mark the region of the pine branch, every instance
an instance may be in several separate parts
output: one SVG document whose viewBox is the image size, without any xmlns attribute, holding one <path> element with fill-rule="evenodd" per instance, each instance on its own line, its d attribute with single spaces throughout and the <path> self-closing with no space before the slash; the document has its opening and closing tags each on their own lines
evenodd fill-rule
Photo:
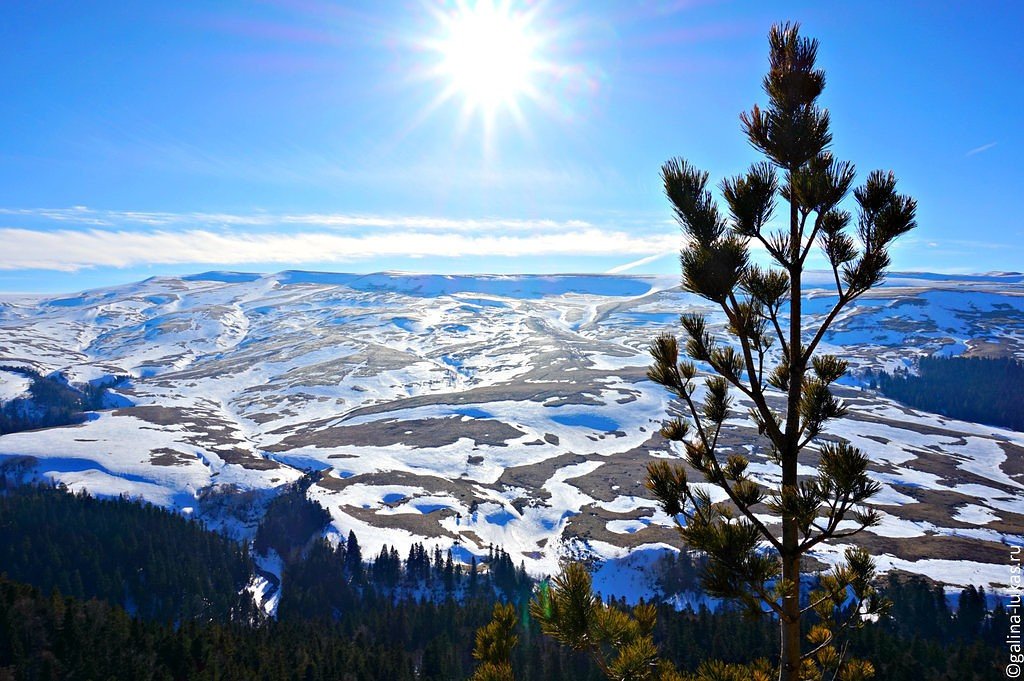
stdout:
<svg viewBox="0 0 1024 681">
<path fill-rule="evenodd" d="M 812 230 L 806 241 L 806 245 L 802 250 L 799 260 L 800 265 L 802 268 L 810 251 L 821 228 L 823 221 L 823 212 L 817 212 Z"/>
<path fill-rule="evenodd" d="M 781 551 L 783 547 L 781 543 L 754 514 L 748 507 L 739 500 L 734 490 L 725 477 L 716 456 L 712 452 L 709 458 L 714 467 L 715 474 L 715 478 L 714 482 L 720 486 L 727 494 L 731 500 L 745 517 L 757 528 L 759 532 L 776 550 Z"/>
<path fill-rule="evenodd" d="M 853 530 L 838 532 L 834 528 L 828 530 L 818 527 L 815 523 L 815 528 L 820 530 L 820 534 L 807 541 L 800 545 L 800 552 L 804 553 L 823 541 L 831 539 L 844 538 L 856 535 L 868 527 L 872 526 L 871 523 L 862 523 L 861 526 Z"/>
<path fill-rule="evenodd" d="M 855 529 L 847 531 L 839 532 L 832 534 L 827 538 L 833 539 L 837 539 L 850 537 L 860 533 L 865 529 L 872 526 L 872 524 L 868 523 L 867 524 L 863 524 L 859 527 Z"/>
<path fill-rule="evenodd" d="M 763 394 L 761 384 L 761 371 L 755 371 L 749 340 L 745 333 L 737 333 L 743 352 L 749 384 L 749 389 L 741 384 L 738 378 L 730 381 L 753 401 L 765 423 L 765 427 L 773 444 L 778 447 L 782 440 L 782 434 L 777 425 Z M 732 312 L 724 301 L 721 306 L 732 324 L 738 328 L 737 315 Z M 734 308 L 738 308 L 735 296 L 730 293 L 730 301 Z"/>
<path fill-rule="evenodd" d="M 789 357 L 789 347 L 787 338 L 780 325 L 778 318 L 778 310 L 769 309 L 769 315 L 777 334 L 783 354 Z"/>
<path fill-rule="evenodd" d="M 801 550 L 805 551 L 811 547 L 830 537 L 832 533 L 838 525 L 844 519 L 845 513 L 850 507 L 844 507 L 846 500 L 845 494 L 843 499 L 835 498 L 830 502 L 830 508 L 828 516 L 828 521 L 824 528 L 815 523 L 810 524 L 821 533 L 815 536 L 814 541 L 806 541 L 800 545 Z M 805 540 L 811 540 L 810 531 L 804 533 Z"/>
<path fill-rule="evenodd" d="M 838 265 L 832 265 L 832 269 L 834 276 L 834 280 L 836 287 L 837 292 L 837 296 L 841 299 L 846 295 L 840 280 L 839 269 Z"/>
<path fill-rule="evenodd" d="M 695 405 L 690 394 L 686 394 L 684 398 L 689 410 L 697 431 L 702 443 L 707 451 L 712 451 L 708 438 L 703 425 L 703 420 L 700 412 Z"/>
<path fill-rule="evenodd" d="M 809 604 L 800 610 L 800 613 L 803 614 L 807 612 L 812 610 L 826 601 L 832 598 L 832 593 L 826 593 L 822 597 L 815 601 Z"/>
<path fill-rule="evenodd" d="M 840 672 L 843 667 L 843 661 L 845 658 L 848 651 L 849 645 L 849 640 L 843 645 L 835 671 L 833 675 L 832 681 L 836 681 L 839 677 Z"/>
<path fill-rule="evenodd" d="M 781 266 L 788 269 L 790 264 L 784 253 L 772 244 L 760 232 L 755 236 L 766 249 L 776 262 Z"/>
<path fill-rule="evenodd" d="M 806 364 L 812 356 L 814 351 L 837 316 L 848 303 L 853 301 L 859 294 L 848 297 L 841 294 L 837 301 L 817 330 L 811 342 L 801 355 L 800 359 L 802 364 Z"/>
<path fill-rule="evenodd" d="M 849 627 L 855 615 L 859 614 L 859 602 L 858 608 L 854 609 L 851 615 L 835 630 L 829 629 L 829 638 L 823 643 L 809 651 L 802 654 L 800 659 L 804 660 L 809 658 L 838 639 L 839 635 Z"/>
<path fill-rule="evenodd" d="M 778 604 L 777 600 L 765 591 L 763 584 L 757 584 L 751 583 L 751 585 L 757 592 L 760 599 L 770 607 L 770 611 L 775 613 L 782 617 L 784 616 L 782 607 Z"/>
</svg>

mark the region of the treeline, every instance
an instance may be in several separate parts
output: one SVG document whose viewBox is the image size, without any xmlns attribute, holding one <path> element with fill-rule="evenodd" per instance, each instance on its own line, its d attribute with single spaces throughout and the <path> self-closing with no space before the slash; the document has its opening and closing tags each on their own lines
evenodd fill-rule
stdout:
<svg viewBox="0 0 1024 681">
<path fill-rule="evenodd" d="M 337 626 L 326 627 L 316 623 L 247 625 L 222 621 L 200 624 L 188 620 L 178 627 L 130 616 L 125 610 L 104 601 L 91 600 L 85 602 L 55 594 L 48 596 L 36 589 L 0 578 L 0 680 L 104 679 L 108 681 L 267 680 L 325 681 L 330 680 L 405 681 L 415 679 L 413 657 L 400 648 L 373 640 L 365 634 L 353 635 Z"/>
<path fill-rule="evenodd" d="M 365 556 L 355 533 L 350 531 L 346 539 L 334 545 L 321 537 L 331 517 L 325 509 L 306 495 L 308 488 L 319 479 L 321 472 L 304 474 L 270 502 L 256 532 L 253 546 L 258 553 L 276 552 L 283 559 L 285 587 L 278 612 L 284 616 L 329 619 L 353 606 L 368 588 L 387 593 L 393 598 L 424 597 L 436 600 L 452 597 L 498 596 L 507 600 L 527 600 L 534 584 L 522 564 L 515 566 L 510 556 L 501 549 L 492 546 L 481 560 L 471 555 L 469 566 L 455 558 L 452 550 L 443 551 L 436 544 L 431 550 L 421 543 L 414 543 L 403 557 L 395 547 L 384 545 L 376 556 Z"/>
<path fill-rule="evenodd" d="M 1024 431 L 1024 364 L 1013 358 L 949 357 L 920 357 L 916 375 L 904 370 L 893 372 L 867 372 L 866 377 L 871 387 L 876 388 L 887 396 L 917 408 L 962 420 L 998 426 Z"/>
<path fill-rule="evenodd" d="M 49 487 L 0 490 L 0 570 L 23 584 L 0 579 L 0 679 L 338 679 L 449 680 L 470 677 L 475 630 L 489 621 L 494 600 L 513 602 L 520 614 L 519 643 L 512 656 L 517 680 L 595 680 L 605 678 L 589 659 L 567 650 L 541 635 L 526 607 L 534 582 L 498 547 L 466 566 L 447 551 L 416 544 L 403 556 L 389 546 L 367 561 L 354 533 L 336 546 L 315 538 L 285 564 L 277 621 L 264 618 L 235 604 L 253 568 L 244 547 L 166 511 L 124 499 L 101 501 Z M 892 681 L 981 681 L 1004 678 L 998 664 L 1009 622 L 1005 609 L 986 610 L 984 592 L 965 589 L 956 610 L 948 608 L 942 590 L 919 579 L 889 582 L 884 591 L 895 601 L 894 618 L 850 634 L 850 654 L 871 660 L 878 670 L 877 678 Z M 774 654 L 778 626 L 768 619 L 750 620 L 732 611 L 682 610 L 660 605 L 655 635 L 658 645 L 681 670 L 692 670 L 706 658 L 743 662 Z M 696 562 L 688 556 L 663 564 L 665 584 L 689 587 Z M 83 586 L 76 596 L 103 598 L 91 601 L 71 597 L 76 571 Z"/>
<path fill-rule="evenodd" d="M 29 368 L 14 366 L 0 366 L 0 370 L 23 375 L 31 381 L 27 396 L 0 403 L 0 435 L 32 429 L 68 425 L 83 422 L 86 418 L 85 412 L 104 408 L 107 402 L 109 388 L 122 382 L 127 377 L 117 377 L 109 381 L 86 384 L 80 388 L 73 386 L 60 374 L 44 375 Z"/>
<path fill-rule="evenodd" d="M 194 618 L 225 621 L 233 617 L 251 617 L 251 599 L 240 594 L 254 572 L 247 546 L 207 530 L 202 524 L 146 503 L 124 499 L 100 499 L 47 486 L 11 486 L 0 474 L 0 571 L 12 579 L 32 584 L 47 593 L 53 590 L 82 599 L 99 598 L 124 607 L 147 619 L 176 622 Z"/>
<path fill-rule="evenodd" d="M 1004 668 L 1008 660 L 1005 642 L 1010 632 L 1010 615 L 1001 602 L 992 610 L 987 609 L 985 591 L 972 586 L 960 592 L 955 612 L 948 607 L 946 595 L 942 588 L 917 577 L 906 579 L 888 579 L 884 592 L 894 603 L 891 617 L 884 622 L 853 632 L 850 637 L 851 655 L 869 659 L 879 670 L 876 678 L 888 681 L 915 681 L 935 679 L 953 681 L 957 679 L 1005 679 Z"/>
<path fill-rule="evenodd" d="M 475 629 L 489 620 L 491 601 L 481 598 L 464 601 L 393 600 L 369 588 L 352 608 L 329 620 L 284 619 L 251 625 L 237 622 L 182 623 L 179 627 L 129 616 L 124 610 L 101 601 L 84 602 L 0 579 L 0 679 L 68 679 L 77 678 L 177 680 L 194 679 L 246 679 L 442 681 L 468 678 L 474 666 L 470 656 Z M 908 621 L 905 634 L 896 634 L 897 624 L 870 627 L 851 634 L 850 654 L 869 658 L 878 670 L 877 678 L 892 681 L 985 681 L 1005 678 L 999 666 L 1003 649 L 985 639 L 998 636 L 1005 621 L 989 615 L 979 635 L 970 640 L 941 641 L 919 632 Z M 656 634 L 659 645 L 682 669 L 693 669 L 702 659 L 713 658 L 742 662 L 771 655 L 777 627 L 768 620 L 748 620 L 734 613 L 680 612 L 661 606 Z M 605 678 L 591 661 L 560 648 L 538 633 L 534 624 L 524 618 L 512 660 L 517 680 L 594 681 Z M 932 601 L 935 610 L 906 608 L 911 621 L 922 625 L 942 609 L 941 598 Z M 946 610 L 938 625 L 956 627 L 956 618 Z"/>
<path fill-rule="evenodd" d="M 402 559 L 395 548 L 384 546 L 374 560 L 364 562 L 356 534 L 350 533 L 347 540 L 335 546 L 324 540 L 313 543 L 301 559 L 286 564 L 282 581 L 284 585 L 277 613 L 280 620 L 320 619 L 327 620 L 350 617 L 368 599 L 382 598 L 394 602 L 412 601 L 431 602 L 484 600 L 484 623 L 489 618 L 489 608 L 496 598 L 525 605 L 531 596 L 534 583 L 521 564 L 516 566 L 507 552 L 491 547 L 487 556 L 478 563 L 474 556 L 468 567 L 455 560 L 451 551 L 443 551 L 437 546 L 430 552 L 422 543 L 413 544 L 406 558 Z"/>
</svg>

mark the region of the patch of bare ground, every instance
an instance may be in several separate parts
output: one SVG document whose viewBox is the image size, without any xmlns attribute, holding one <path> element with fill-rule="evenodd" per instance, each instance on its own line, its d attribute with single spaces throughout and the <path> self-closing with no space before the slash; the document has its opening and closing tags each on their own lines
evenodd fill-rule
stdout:
<svg viewBox="0 0 1024 681">
<path fill-rule="evenodd" d="M 415 448 L 434 448 L 452 444 L 463 438 L 469 438 L 479 445 L 506 446 L 507 441 L 521 437 L 526 433 L 495 419 L 473 419 L 457 416 L 437 419 L 385 420 L 349 426 L 339 425 L 316 429 L 307 427 L 268 447 L 267 451 L 280 452 L 305 447 L 326 448 L 344 446 L 358 446 L 381 447 L 399 444 Z"/>
<path fill-rule="evenodd" d="M 112 416 L 130 416 L 161 427 L 179 425 L 187 429 L 186 442 L 220 457 L 225 463 L 237 465 L 250 470 L 274 470 L 283 467 L 279 462 L 264 457 L 254 452 L 237 446 L 239 437 L 231 424 L 212 417 L 203 410 L 149 405 L 118 409 L 112 412 Z"/>
<path fill-rule="evenodd" d="M 530 491 L 533 499 L 545 500 L 551 498 L 550 493 L 542 487 L 556 472 L 566 466 L 582 463 L 591 459 L 577 454 L 567 453 L 533 464 L 506 468 L 493 486 L 499 490 L 503 486 L 520 487 Z M 574 485 L 578 485 L 577 479 L 573 478 L 568 483 Z"/>
<path fill-rule="evenodd" d="M 434 476 L 426 476 L 400 471 L 391 471 L 356 475 L 344 478 L 340 478 L 332 475 L 323 475 L 316 485 L 333 492 L 339 492 L 354 484 L 373 485 L 398 485 L 423 488 L 425 494 L 432 494 L 436 495 L 445 494 L 450 495 L 468 506 L 479 497 L 475 494 L 471 485 L 457 482 Z"/>
<path fill-rule="evenodd" d="M 1005 564 L 1007 559 L 1007 547 L 1001 543 L 934 534 L 909 538 L 897 538 L 883 537 L 863 532 L 849 539 L 854 543 L 867 549 L 875 555 L 889 554 L 905 560 L 916 561 L 926 559 L 940 559 L 957 561 L 968 560 L 982 563 Z"/>
<path fill-rule="evenodd" d="M 258 412 L 246 416 L 247 419 L 257 424 L 262 425 L 279 419 L 283 415 L 269 412 Z"/>
<path fill-rule="evenodd" d="M 478 547 L 483 548 L 489 545 L 474 531 L 469 530 L 460 531 L 459 535 L 464 541 L 467 540 Z M 478 564 L 478 570 L 484 571 L 487 569 L 486 562 Z"/>
<path fill-rule="evenodd" d="M 583 391 L 595 392 L 605 387 L 597 385 L 602 379 L 615 378 L 628 382 L 644 381 L 645 370 L 629 368 L 615 371 L 600 371 L 585 369 L 573 372 L 546 372 L 534 376 L 532 371 L 514 382 L 474 388 L 456 393 L 421 395 L 393 400 L 354 409 L 343 415 L 344 421 L 355 417 L 435 405 L 450 405 L 454 406 L 481 405 L 485 408 L 487 403 L 499 401 L 522 401 L 545 402 L 556 400 L 566 400 L 565 404 L 579 404 L 570 400 L 586 399 L 579 397 Z M 568 375 L 572 380 L 565 380 Z"/>
<path fill-rule="evenodd" d="M 127 416 L 134 417 L 152 424 L 164 426 L 175 425 L 182 425 L 187 421 L 191 421 L 193 412 L 182 408 L 158 406 L 136 406 L 114 410 L 111 416 Z"/>
<path fill-rule="evenodd" d="M 250 470 L 273 470 L 281 468 L 281 464 L 275 460 L 263 457 L 241 448 L 229 448 L 225 449 L 219 448 L 210 450 L 210 451 L 220 457 L 225 463 L 237 465 Z"/>
<path fill-rule="evenodd" d="M 992 339 L 971 339 L 966 341 L 967 349 L 963 354 L 966 357 L 973 357 L 997 359 L 1014 356 L 1014 349 L 1007 339 L 999 338 Z"/>
<path fill-rule="evenodd" d="M 1005 534 L 1019 537 L 1024 536 L 1024 515 L 1004 511 L 997 509 L 992 510 L 1000 519 L 989 522 L 983 526 L 987 529 L 992 529 Z"/>
<path fill-rule="evenodd" d="M 454 516 L 455 512 L 447 508 L 434 511 L 428 514 L 419 513 L 379 514 L 374 509 L 364 509 L 359 507 L 345 506 L 344 512 L 375 527 L 404 530 L 416 535 L 427 537 L 444 537 L 453 539 L 458 536 L 440 525 L 440 521 L 445 518 Z"/>
<path fill-rule="evenodd" d="M 634 548 L 643 544 L 660 542 L 675 546 L 680 544 L 679 534 L 672 528 L 659 525 L 650 525 L 631 533 L 615 533 L 607 530 L 607 523 L 611 520 L 633 517 L 647 517 L 636 513 L 628 514 L 614 514 L 592 506 L 582 508 L 581 513 L 568 519 L 563 535 L 566 540 L 575 538 L 600 541 L 619 546 Z"/>
<path fill-rule="evenodd" d="M 196 460 L 194 456 L 190 456 L 179 451 L 168 448 L 157 448 L 150 451 L 150 461 L 153 465 L 164 466 L 186 465 Z"/>
<path fill-rule="evenodd" d="M 937 526 L 955 529 L 966 529 L 974 527 L 982 527 L 995 530 L 1005 535 L 1024 535 L 1024 515 L 992 508 L 992 513 L 998 516 L 999 520 L 993 520 L 982 525 L 952 519 L 958 509 L 966 504 L 983 505 L 983 501 L 971 496 L 945 490 L 930 490 L 924 487 L 909 487 L 903 491 L 919 503 L 879 507 L 886 512 L 904 519 L 921 522 L 931 522 Z"/>
<path fill-rule="evenodd" d="M 345 357 L 345 364 L 357 368 L 351 375 L 356 376 L 371 376 L 383 370 L 397 370 L 422 360 L 420 357 L 380 344 L 369 342 L 360 350 Z"/>
<path fill-rule="evenodd" d="M 898 317 L 883 319 L 878 322 L 878 327 L 906 334 L 919 334 L 925 332 L 933 332 L 937 331 L 937 327 L 933 321 L 923 321 L 915 319 L 905 319 Z"/>
<path fill-rule="evenodd" d="M 1019 446 L 1008 442 L 999 442 L 1000 446 L 1006 454 L 1006 458 L 1002 465 L 1002 469 L 1004 473 L 1013 478 L 1024 482 L 1024 447 Z"/>
<path fill-rule="evenodd" d="M 646 475 L 646 464 L 652 460 L 650 455 L 652 451 L 662 451 L 666 445 L 665 440 L 655 432 L 648 440 L 639 446 L 624 452 L 619 452 L 596 459 L 604 464 L 590 473 L 573 479 L 571 483 L 589 496 L 602 501 L 613 501 L 618 495 L 650 498 L 650 494 L 643 485 Z"/>
<path fill-rule="evenodd" d="M 1024 534 L 1024 515 L 1009 512 L 997 509 L 991 510 L 999 519 L 980 525 L 956 520 L 952 517 L 957 514 L 959 508 L 967 504 L 979 505 L 981 501 L 975 497 L 946 490 L 934 490 L 923 488 L 908 488 L 903 491 L 916 499 L 917 503 L 879 507 L 886 512 L 906 520 L 918 522 L 930 522 L 938 527 L 954 529 L 966 529 L 982 527 L 1005 534 L 1020 535 Z"/>
<path fill-rule="evenodd" d="M 888 514 L 913 522 L 928 522 L 940 527 L 959 529 L 964 529 L 978 526 L 958 521 L 951 517 L 957 513 L 957 508 L 965 504 L 978 502 L 975 498 L 955 492 L 944 490 L 935 490 L 919 487 L 900 488 L 901 492 L 914 498 L 917 502 L 890 506 L 878 506 L 881 510 Z"/>
</svg>

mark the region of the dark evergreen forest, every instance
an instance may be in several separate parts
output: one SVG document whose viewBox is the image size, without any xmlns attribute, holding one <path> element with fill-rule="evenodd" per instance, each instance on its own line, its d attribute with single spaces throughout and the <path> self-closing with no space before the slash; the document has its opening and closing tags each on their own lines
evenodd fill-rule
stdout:
<svg viewBox="0 0 1024 681">
<path fill-rule="evenodd" d="M 0 570 L 11 579 L 32 584 L 48 594 L 53 588 L 70 597 L 105 599 L 145 618 L 173 622 L 189 619 L 228 619 L 251 600 L 240 596 L 254 569 L 246 546 L 209 531 L 201 524 L 148 504 L 119 499 L 99 499 L 83 494 L 72 495 L 55 488 L 31 486 L 9 487 L 0 476 L 0 488 L 6 488 L 0 496 Z"/>
<path fill-rule="evenodd" d="M 239 598 L 253 567 L 245 546 L 204 530 L 201 525 L 152 506 L 124 499 L 102 501 L 52 488 L 5 488 L 0 496 L 0 620 L 0 679 L 394 679 L 463 679 L 472 674 L 474 631 L 489 621 L 494 600 L 513 602 L 522 614 L 519 642 L 512 659 L 518 679 L 603 679 L 591 661 L 543 638 L 526 613 L 534 582 L 499 548 L 465 567 L 448 553 L 415 544 L 405 557 L 387 547 L 376 556 L 364 557 L 354 534 L 336 546 L 313 538 L 286 563 L 277 620 L 266 618 Z M 894 681 L 1000 679 L 999 644 L 1009 625 L 1005 610 L 986 611 L 984 592 L 965 589 L 956 612 L 948 608 L 942 590 L 919 579 L 888 582 L 886 592 L 895 601 L 894 618 L 851 634 L 850 653 L 873 661 L 879 678 Z M 778 631 L 770 619 L 749 620 L 734 612 L 680 611 L 662 605 L 655 636 L 663 651 L 683 669 L 693 669 L 707 657 L 739 662 L 773 654 Z M 664 562 L 664 585 L 691 585 L 697 562 L 685 557 Z M 284 504 L 294 513 L 295 501 Z"/>
<path fill-rule="evenodd" d="M 870 384 L 887 396 L 916 408 L 967 421 L 1005 427 L 1024 432 L 1024 364 L 1012 358 L 952 357 L 922 357 L 918 362 L 918 374 L 901 371 L 892 374 L 883 372 L 866 374 Z"/>
</svg>

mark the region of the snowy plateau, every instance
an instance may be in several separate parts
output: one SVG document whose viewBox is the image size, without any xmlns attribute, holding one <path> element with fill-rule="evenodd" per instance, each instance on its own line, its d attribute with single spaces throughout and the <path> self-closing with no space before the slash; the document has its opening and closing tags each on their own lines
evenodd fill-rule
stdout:
<svg viewBox="0 0 1024 681">
<path fill-rule="evenodd" d="M 635 596 L 652 594 L 643 566 L 679 540 L 641 482 L 647 461 L 678 456 L 658 434 L 668 396 L 645 377 L 648 343 L 659 333 L 679 331 L 678 314 L 704 310 L 719 331 L 724 318 L 705 301 L 680 291 L 676 277 L 604 276 L 427 276 L 391 273 L 366 275 L 290 272 L 267 275 L 217 272 L 178 278 L 165 277 L 68 296 L 0 295 L 0 365 L 60 373 L 75 385 L 128 375 L 115 389 L 122 406 L 92 413 L 83 424 L 0 435 L 0 466 L 99 495 L 132 495 L 195 517 L 239 537 L 250 537 L 266 504 L 280 488 L 310 469 L 326 471 L 307 493 L 331 513 L 330 537 L 356 531 L 365 555 L 376 555 L 385 543 L 405 553 L 414 541 L 454 548 L 463 559 L 499 544 L 536 575 L 553 573 L 566 555 L 594 558 L 599 589 Z M 1024 434 L 912 410 L 865 388 L 857 377 L 862 371 L 912 366 L 915 357 L 934 354 L 1012 355 L 1024 360 L 1024 275 L 895 274 L 838 318 L 822 349 L 850 360 L 851 371 L 839 390 L 851 411 L 826 431 L 865 450 L 882 491 L 875 500 L 884 522 L 856 538 L 878 557 L 880 569 L 924 574 L 952 587 L 974 584 L 998 590 L 1009 581 L 1009 547 L 1024 541 Z M 738 397 L 725 441 L 752 457 L 752 470 L 766 482 L 776 475 Z M 819 320 L 834 301 L 827 276 L 812 274 L 803 310 Z M 0 372 L 0 403 L 26 394 L 30 382 L 17 372 Z M 824 567 L 842 553 L 843 545 L 824 547 L 814 556 Z M 800 472 L 814 474 L 812 450 Z"/>
</svg>

